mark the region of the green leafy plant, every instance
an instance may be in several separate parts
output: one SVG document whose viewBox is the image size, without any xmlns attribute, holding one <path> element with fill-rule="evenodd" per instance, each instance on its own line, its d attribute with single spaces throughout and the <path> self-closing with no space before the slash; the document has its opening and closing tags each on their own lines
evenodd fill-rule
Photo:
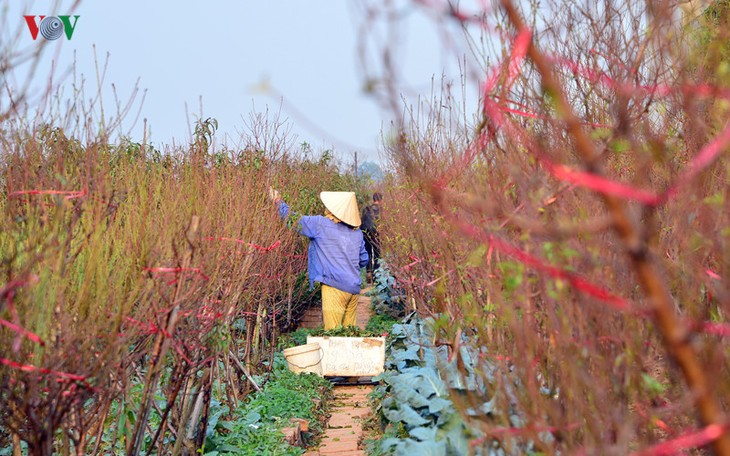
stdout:
<svg viewBox="0 0 730 456">
<path fill-rule="evenodd" d="M 386 315 L 391 317 L 396 320 L 404 317 L 406 312 L 405 301 L 405 294 L 403 290 L 397 286 L 395 278 L 391 273 L 388 265 L 384 259 L 380 259 L 379 266 L 374 272 L 373 286 L 369 294 L 370 295 L 373 309 L 376 315 Z"/>
<path fill-rule="evenodd" d="M 389 342 L 385 372 L 376 378 L 381 382 L 370 396 L 376 415 L 380 417 L 383 436 L 377 439 L 378 443 L 370 442 L 371 454 L 431 454 L 435 455 L 466 454 L 486 455 L 529 454 L 536 452 L 532 439 L 510 438 L 507 446 L 497 439 L 487 437 L 475 423 L 492 421 L 495 428 L 498 424 L 496 408 L 509 406 L 510 401 L 498 401 L 497 391 L 492 385 L 480 382 L 475 374 L 476 368 L 491 376 L 496 374 L 494 366 L 486 361 L 478 362 L 478 353 L 484 353 L 484 348 L 476 349 L 467 337 L 462 338 L 458 356 L 449 356 L 448 346 L 434 344 L 436 320 L 422 320 L 411 314 L 402 324 L 394 324 Z M 517 428 L 521 425 L 518 410 L 512 409 L 507 412 L 511 417 L 510 427 Z M 508 380 L 516 392 L 523 388 L 515 376 Z M 470 405 L 463 415 L 461 407 L 468 396 Z M 549 441 L 553 437 L 546 433 L 540 437 Z"/>
<path fill-rule="evenodd" d="M 209 438 L 204 452 L 205 456 L 215 456 L 221 454 L 250 454 L 296 456 L 301 455 L 304 449 L 292 446 L 285 442 L 279 426 L 275 424 L 261 421 L 261 415 L 256 411 L 251 411 L 239 417 L 234 421 L 222 421 L 217 424 L 216 433 Z"/>
<path fill-rule="evenodd" d="M 393 326 L 398 323 L 398 320 L 389 315 L 385 314 L 376 314 L 371 316 L 367 323 L 365 327 L 365 331 L 372 334 L 381 335 L 390 335 Z"/>
<path fill-rule="evenodd" d="M 286 335 L 283 340 L 284 344 L 297 345 L 305 344 L 307 336 L 322 337 L 375 337 L 382 336 L 387 330 L 394 321 L 386 317 L 376 318 L 374 323 L 364 329 L 357 326 L 342 326 L 327 330 L 322 327 L 312 328 L 300 328 L 293 332 Z"/>
<path fill-rule="evenodd" d="M 230 419 L 222 417 L 227 414 L 227 409 L 220 408 L 215 413 L 215 424 L 211 418 L 211 431 L 205 447 L 205 455 L 228 454 L 255 454 L 298 455 L 303 452 L 302 448 L 294 447 L 284 441 L 280 428 L 289 426 L 292 418 L 306 419 L 309 423 L 311 429 L 305 435 L 305 443 L 310 444 L 314 443 L 321 433 L 328 409 L 327 400 L 331 395 L 332 386 L 330 382 L 314 374 L 298 374 L 290 372 L 285 359 L 280 353 L 274 357 L 274 366 L 268 381 L 260 392 L 250 396 L 244 405 L 235 410 Z"/>
<path fill-rule="evenodd" d="M 295 329 L 297 330 L 282 335 L 279 341 L 279 345 L 280 349 L 288 348 L 289 347 L 303 345 L 307 343 L 307 337 L 312 335 L 313 328 L 306 328 L 302 327 Z"/>
</svg>

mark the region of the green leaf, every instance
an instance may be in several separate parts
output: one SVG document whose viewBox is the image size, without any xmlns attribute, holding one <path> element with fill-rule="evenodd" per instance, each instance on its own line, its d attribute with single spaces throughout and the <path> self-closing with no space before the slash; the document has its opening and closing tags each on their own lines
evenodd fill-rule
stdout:
<svg viewBox="0 0 730 456">
<path fill-rule="evenodd" d="M 631 149 L 631 145 L 629 141 L 623 138 L 616 138 L 609 143 L 609 149 L 617 153 L 623 153 Z"/>
<path fill-rule="evenodd" d="M 209 436 L 213 434 L 221 416 L 228 413 L 228 406 L 219 406 L 211 413 L 208 424 L 207 433 Z"/>
<path fill-rule="evenodd" d="M 415 375 L 405 376 L 398 376 L 399 380 L 393 384 L 392 392 L 394 396 L 399 403 L 405 403 L 417 408 L 425 407 L 429 406 L 429 400 L 427 396 L 421 394 L 418 389 L 419 383 L 423 381 L 423 377 Z"/>
<path fill-rule="evenodd" d="M 245 424 L 249 425 L 257 423 L 261 421 L 261 415 L 258 411 L 258 407 L 257 409 L 249 411 L 246 415 L 244 419 Z"/>
<path fill-rule="evenodd" d="M 488 250 L 487 246 L 484 244 L 480 244 L 477 248 L 472 251 L 468 257 L 466 262 L 467 266 L 477 267 L 481 267 L 483 263 L 485 257 Z"/>
<path fill-rule="evenodd" d="M 724 197 L 723 193 L 719 192 L 716 193 L 703 199 L 703 203 L 704 203 L 710 206 L 716 206 L 719 210 L 724 204 Z"/>
<path fill-rule="evenodd" d="M 429 406 L 429 412 L 433 414 L 441 414 L 446 410 L 450 412 L 454 411 L 453 407 L 453 403 L 449 400 L 439 397 L 435 397 L 430 400 Z"/>
<path fill-rule="evenodd" d="M 437 428 L 435 427 L 417 427 L 409 430 L 409 435 L 413 438 L 420 441 L 424 441 L 435 440 L 436 436 Z"/>
<path fill-rule="evenodd" d="M 429 423 L 429 421 L 422 416 L 408 404 L 398 404 L 398 409 L 384 409 L 383 412 L 384 416 L 391 422 L 401 422 L 409 426 L 421 426 Z"/>
<path fill-rule="evenodd" d="M 663 393 L 666 391 L 666 387 L 661 383 L 653 377 L 646 373 L 642 373 L 642 379 L 646 390 L 653 395 L 658 395 Z"/>
<path fill-rule="evenodd" d="M 231 431 L 235 428 L 236 423 L 229 421 L 220 421 L 217 423 L 217 427 L 223 428 L 224 430 Z"/>
<path fill-rule="evenodd" d="M 591 133 L 591 138 L 594 140 L 604 140 L 610 138 L 612 134 L 612 130 L 609 128 L 595 128 Z"/>
<path fill-rule="evenodd" d="M 447 441 L 434 441 L 432 440 L 420 442 L 410 439 L 405 441 L 397 453 L 398 454 L 409 454 L 425 456 L 447 456 Z M 461 453 L 465 455 L 469 453 Z"/>
</svg>

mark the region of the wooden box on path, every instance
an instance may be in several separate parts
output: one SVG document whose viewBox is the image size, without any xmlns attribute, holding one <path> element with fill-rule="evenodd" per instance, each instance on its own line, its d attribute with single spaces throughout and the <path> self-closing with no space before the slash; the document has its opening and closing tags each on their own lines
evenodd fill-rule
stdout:
<svg viewBox="0 0 730 456">
<path fill-rule="evenodd" d="M 385 337 L 318 337 L 308 336 L 307 343 L 319 343 L 323 353 L 321 364 L 323 376 L 352 377 L 370 377 L 378 375 L 384 371 L 385 351 Z"/>
</svg>

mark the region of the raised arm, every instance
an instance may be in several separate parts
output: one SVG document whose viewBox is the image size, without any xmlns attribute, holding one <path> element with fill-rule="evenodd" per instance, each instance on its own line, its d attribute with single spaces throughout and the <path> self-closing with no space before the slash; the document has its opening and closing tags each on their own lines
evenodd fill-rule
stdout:
<svg viewBox="0 0 730 456">
<path fill-rule="evenodd" d="M 281 199 L 275 204 L 277 204 L 277 208 L 279 216 L 283 219 L 285 219 L 288 217 L 290 210 L 289 206 Z"/>
<path fill-rule="evenodd" d="M 319 217 L 315 216 L 301 216 L 297 224 L 297 229 L 301 234 L 313 239 L 318 235 L 319 229 Z M 278 191 L 272 189 L 270 191 L 270 195 L 277 207 L 277 211 L 282 220 L 286 220 L 291 213 L 290 208 L 286 202 L 280 197 Z"/>
</svg>

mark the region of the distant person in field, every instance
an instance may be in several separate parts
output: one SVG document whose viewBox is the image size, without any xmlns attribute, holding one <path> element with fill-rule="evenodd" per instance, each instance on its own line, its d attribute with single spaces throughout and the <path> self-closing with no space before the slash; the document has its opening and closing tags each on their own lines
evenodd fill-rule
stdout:
<svg viewBox="0 0 730 456">
<path fill-rule="evenodd" d="M 367 268 L 367 278 L 368 282 L 372 282 L 373 276 L 373 271 L 379 267 L 380 251 L 380 240 L 378 232 L 378 224 L 381 213 L 381 208 L 382 193 L 376 192 L 372 195 L 373 203 L 367 206 L 363 212 L 361 229 L 364 235 L 365 247 L 369 257 Z"/>
<path fill-rule="evenodd" d="M 356 311 L 361 287 L 360 270 L 368 264 L 368 254 L 366 250 L 362 232 L 359 228 L 361 224 L 361 220 L 354 192 L 320 192 L 320 198 L 326 209 L 323 216 L 302 216 L 298 222 L 299 232 L 310 239 L 308 254 L 308 271 L 311 288 L 317 282 L 321 283 L 323 320 L 325 331 L 340 326 L 356 326 Z M 285 203 L 276 190 L 270 188 L 270 197 L 276 205 L 280 216 L 284 219 L 289 216 L 289 206 Z"/>
</svg>

